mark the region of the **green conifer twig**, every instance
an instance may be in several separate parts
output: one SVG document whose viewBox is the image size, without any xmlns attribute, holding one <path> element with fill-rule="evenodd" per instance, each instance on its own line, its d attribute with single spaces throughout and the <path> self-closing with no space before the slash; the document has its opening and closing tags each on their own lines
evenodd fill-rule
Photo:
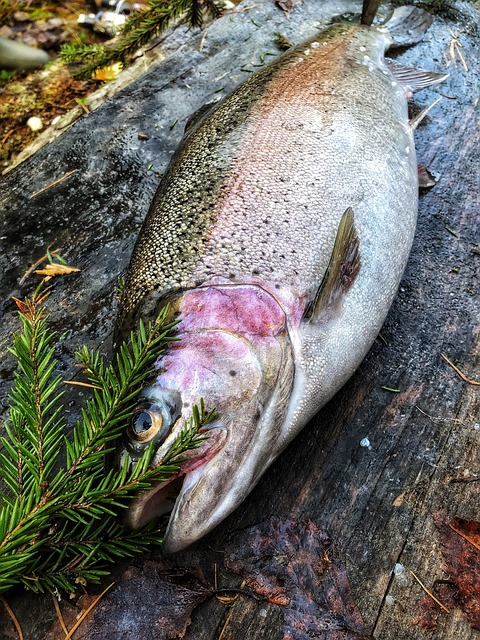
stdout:
<svg viewBox="0 0 480 640">
<path fill-rule="evenodd" d="M 146 44 L 153 38 L 165 30 L 172 21 L 184 15 L 187 22 L 193 27 L 202 27 L 205 13 L 216 18 L 219 14 L 219 8 L 214 0 L 149 0 L 144 9 L 131 14 L 122 28 L 119 41 L 111 46 L 73 44 L 63 45 L 59 55 L 60 59 L 69 64 L 80 62 L 85 63 L 73 74 L 80 78 L 90 78 L 94 71 L 119 62 L 126 66 L 137 50 Z"/>
<path fill-rule="evenodd" d="M 30 300 L 17 301 L 24 331 L 15 336 L 12 351 L 19 364 L 10 398 L 10 419 L 6 425 L 6 436 L 0 438 L 3 450 L 0 454 L 0 475 L 4 478 L 6 489 L 0 496 L 0 593 L 19 583 L 35 591 L 75 590 L 78 582 L 97 582 L 108 573 L 106 566 L 117 559 L 147 550 L 151 544 L 161 542 L 162 532 L 154 522 L 138 533 L 125 529 L 118 520 L 118 514 L 141 489 L 148 489 L 178 473 L 182 453 L 199 445 L 203 436 L 198 431 L 215 417 L 206 412 L 202 401 L 161 464 L 152 470 L 150 465 L 154 452 L 150 446 L 135 465 L 104 473 L 104 455 L 112 452 L 115 440 L 121 432 L 135 404 L 135 397 L 156 360 L 171 336 L 172 324 L 166 324 L 166 310 L 154 322 L 140 326 L 138 333 L 132 333 L 129 345 L 120 346 L 115 367 L 107 363 L 95 352 L 84 348 L 78 355 L 89 378 L 98 384 L 69 440 L 63 435 L 64 423 L 60 375 L 55 375 L 54 335 L 48 328 L 44 304 L 49 293 L 39 289 Z M 67 452 L 65 468 L 56 469 L 62 444 Z"/>
</svg>

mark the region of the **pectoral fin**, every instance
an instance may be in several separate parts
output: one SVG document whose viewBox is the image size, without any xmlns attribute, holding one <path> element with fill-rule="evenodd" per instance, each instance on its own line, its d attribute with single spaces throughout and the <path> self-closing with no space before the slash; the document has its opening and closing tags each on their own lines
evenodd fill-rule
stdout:
<svg viewBox="0 0 480 640">
<path fill-rule="evenodd" d="M 322 281 L 313 300 L 309 304 L 304 314 L 304 319 L 313 322 L 326 321 L 339 312 L 344 294 L 350 289 L 360 269 L 359 241 L 354 222 L 354 214 L 352 208 L 348 208 L 343 215 L 338 230 L 329 264 Z"/>
<path fill-rule="evenodd" d="M 443 96 L 439 96 L 436 100 L 410 120 L 409 121 L 409 125 L 414 131 L 423 120 L 432 108 L 441 101 L 442 97 Z"/>
<path fill-rule="evenodd" d="M 385 63 L 389 70 L 398 82 L 409 91 L 414 92 L 433 85 L 439 84 L 449 77 L 449 73 L 437 73 L 420 69 L 406 67 L 392 59 L 386 58 Z"/>
<path fill-rule="evenodd" d="M 419 188 L 425 189 L 430 187 L 435 186 L 436 182 L 435 178 L 431 174 L 426 168 L 419 164 L 418 165 L 418 176 Z"/>
</svg>

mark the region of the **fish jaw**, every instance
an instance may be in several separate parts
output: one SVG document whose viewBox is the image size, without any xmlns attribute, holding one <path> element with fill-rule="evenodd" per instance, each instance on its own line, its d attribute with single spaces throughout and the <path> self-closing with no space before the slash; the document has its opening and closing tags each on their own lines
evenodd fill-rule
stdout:
<svg viewBox="0 0 480 640">
<path fill-rule="evenodd" d="M 205 463 L 186 474 L 183 484 L 169 519 L 161 550 L 168 554 L 180 551 L 201 538 L 217 526 L 243 502 L 271 462 L 271 452 L 277 438 L 265 438 L 265 430 L 274 426 L 265 419 L 253 425 L 257 428 L 252 430 L 252 421 L 250 416 L 245 420 L 234 425 L 235 433 L 229 430 L 226 444 L 218 453 Z"/>
<path fill-rule="evenodd" d="M 202 432 L 203 438 L 198 447 L 181 455 L 181 465 L 177 474 L 145 491 L 140 494 L 128 510 L 124 523 L 132 529 L 140 529 L 150 521 L 172 511 L 175 498 L 175 490 L 181 490 L 186 481 L 190 482 L 190 478 L 193 473 L 203 468 L 225 445 L 227 438 L 227 431 L 217 424 L 213 424 Z M 163 451 L 167 452 L 179 435 L 181 430 L 177 428 L 162 448 Z"/>
<path fill-rule="evenodd" d="M 194 542 L 216 526 L 243 501 L 277 453 L 294 379 L 294 359 L 284 310 L 273 296 L 257 284 L 217 285 L 186 291 L 176 305 L 181 319 L 178 328 L 179 341 L 173 343 L 168 353 L 157 362 L 158 375 L 142 394 L 139 407 L 157 407 L 163 415 L 162 425 L 171 416 L 172 428 L 154 455 L 152 466 L 160 466 L 186 423 L 191 418 L 194 405 L 202 398 L 207 409 L 215 409 L 219 417 L 206 427 L 200 448 L 187 453 L 178 474 L 173 480 L 184 479 L 170 518 L 164 544 L 168 552 L 176 551 Z M 127 523 L 135 529 L 167 511 L 169 485 L 164 483 L 140 495 L 128 510 Z M 130 424 L 124 435 L 125 446 L 119 457 L 124 460 L 133 447 L 127 438 L 132 428 Z"/>
</svg>

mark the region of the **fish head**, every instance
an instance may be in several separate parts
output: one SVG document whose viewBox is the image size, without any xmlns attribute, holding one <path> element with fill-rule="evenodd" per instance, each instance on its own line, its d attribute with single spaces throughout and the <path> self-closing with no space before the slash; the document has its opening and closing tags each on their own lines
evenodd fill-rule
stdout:
<svg viewBox="0 0 480 640">
<path fill-rule="evenodd" d="M 215 409 L 217 417 L 202 430 L 203 439 L 199 447 L 184 454 L 176 477 L 140 494 L 128 510 L 127 523 L 137 529 L 152 519 L 171 511 L 163 546 L 166 552 L 177 551 L 196 541 L 216 526 L 241 503 L 278 453 L 285 413 L 292 387 L 294 370 L 291 346 L 283 312 L 270 295 L 256 287 L 212 287 L 191 292 L 182 299 L 179 339 L 157 363 L 156 376 L 144 390 L 124 432 L 119 464 L 138 459 L 147 446 L 153 443 L 155 450 L 152 467 L 162 464 L 192 416 L 201 398 L 206 409 Z M 172 502 L 171 491 L 175 485 L 179 492 Z"/>
</svg>

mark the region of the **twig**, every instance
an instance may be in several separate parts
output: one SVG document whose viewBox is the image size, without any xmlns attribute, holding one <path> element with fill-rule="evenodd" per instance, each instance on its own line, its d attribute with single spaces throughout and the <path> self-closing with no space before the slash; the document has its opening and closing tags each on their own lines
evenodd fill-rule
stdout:
<svg viewBox="0 0 480 640">
<path fill-rule="evenodd" d="M 66 636 L 68 636 L 68 630 L 66 626 L 56 597 L 52 596 L 54 604 L 58 619 L 63 630 Z"/>
<path fill-rule="evenodd" d="M 257 4 L 253 4 L 246 7 L 232 9 L 231 13 L 238 13 L 247 11 L 257 7 L 258 6 Z"/>
<path fill-rule="evenodd" d="M 428 418 L 433 422 L 450 422 L 464 426 L 464 422 L 461 420 L 457 418 L 449 417 L 445 418 L 439 417 L 435 417 L 430 415 L 423 410 L 417 405 L 413 406 L 421 413 Z"/>
<path fill-rule="evenodd" d="M 469 379 L 460 369 L 453 364 L 445 354 L 441 353 L 441 357 L 452 367 L 461 378 L 463 380 L 469 384 L 477 386 L 480 386 L 480 382 L 473 380 Z"/>
<path fill-rule="evenodd" d="M 232 616 L 234 610 L 233 607 L 230 610 L 229 615 L 228 615 L 224 625 L 217 640 L 222 640 L 222 638 L 229 623 Z"/>
<path fill-rule="evenodd" d="M 67 634 L 64 640 L 70 640 L 74 633 L 84 620 L 110 588 L 114 586 L 115 583 L 113 582 L 99 595 L 89 607 L 85 610 L 81 616 Z"/>
<path fill-rule="evenodd" d="M 4 597 L 4 596 L 0 595 L 0 599 L 3 605 L 11 619 L 14 625 L 19 637 L 19 640 L 24 640 L 24 638 L 22 630 L 18 621 L 13 611 Z"/>
<path fill-rule="evenodd" d="M 11 134 L 13 133 L 15 129 L 10 129 L 3 138 L 0 143 L 1 144 L 3 145 Z"/>
<path fill-rule="evenodd" d="M 458 56 L 463 67 L 466 72 L 470 71 L 461 52 L 462 44 L 459 37 L 461 32 L 456 32 L 451 31 L 452 38 L 449 45 L 449 51 L 450 61 L 447 57 L 447 68 L 452 62 L 456 68 L 457 59 L 456 56 Z"/>
<path fill-rule="evenodd" d="M 413 571 L 409 569 L 410 573 L 422 588 L 447 614 L 451 614 L 450 613 L 449 609 L 438 600 L 427 588 L 420 580 Z"/>
<path fill-rule="evenodd" d="M 30 266 L 20 280 L 19 282 L 20 286 L 26 279 L 36 268 L 38 266 L 48 258 L 48 257 L 47 253 L 40 258 L 32 265 Z M 54 250 L 50 252 L 49 252 L 51 256 L 53 256 L 60 252 L 61 248 L 58 248 Z M 48 251 L 51 245 L 50 244 L 47 248 Z"/>
<path fill-rule="evenodd" d="M 30 197 L 30 199 L 31 199 L 47 190 L 53 186 L 63 181 L 67 178 L 74 173 L 78 171 L 78 169 L 75 169 L 68 172 L 58 179 L 50 183 L 41 189 L 33 193 Z"/>
<path fill-rule="evenodd" d="M 446 419 L 438 417 L 434 417 L 430 415 L 421 409 L 418 405 L 414 405 L 415 408 L 421 413 L 428 418 L 433 421 L 439 421 L 441 422 L 446 420 Z"/>
<path fill-rule="evenodd" d="M 459 530 L 454 527 L 450 524 L 447 525 L 455 532 L 467 541 L 475 548 L 480 551 L 480 545 L 476 543 L 470 538 Z"/>
</svg>

